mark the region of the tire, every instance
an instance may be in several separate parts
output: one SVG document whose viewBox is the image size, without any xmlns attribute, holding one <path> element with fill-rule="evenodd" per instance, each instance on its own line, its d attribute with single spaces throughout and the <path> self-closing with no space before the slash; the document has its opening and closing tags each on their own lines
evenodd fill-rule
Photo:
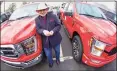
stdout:
<svg viewBox="0 0 117 71">
<path fill-rule="evenodd" d="M 74 60 L 78 62 L 81 62 L 83 53 L 83 48 L 81 40 L 79 36 L 74 36 L 72 40 L 72 52 Z"/>
</svg>

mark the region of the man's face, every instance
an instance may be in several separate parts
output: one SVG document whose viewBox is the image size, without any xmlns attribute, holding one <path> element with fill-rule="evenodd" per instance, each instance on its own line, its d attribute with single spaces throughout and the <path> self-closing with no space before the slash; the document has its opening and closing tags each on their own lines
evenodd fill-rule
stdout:
<svg viewBox="0 0 117 71">
<path fill-rule="evenodd" d="M 48 11 L 48 7 L 47 9 L 37 10 L 38 14 L 41 16 L 45 16 L 47 13 Z"/>
</svg>

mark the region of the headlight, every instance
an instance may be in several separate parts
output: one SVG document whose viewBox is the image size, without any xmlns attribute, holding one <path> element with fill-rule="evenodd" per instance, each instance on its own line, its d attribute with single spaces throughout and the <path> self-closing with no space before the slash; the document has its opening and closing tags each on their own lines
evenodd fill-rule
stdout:
<svg viewBox="0 0 117 71">
<path fill-rule="evenodd" d="M 106 44 L 102 42 L 95 39 L 92 39 L 91 42 L 92 42 L 91 45 L 91 54 L 98 56 L 102 56 L 101 55 L 104 50 L 106 46 Z"/>
<path fill-rule="evenodd" d="M 14 46 L 16 50 L 17 51 L 19 56 L 25 53 L 24 52 L 24 51 L 21 45 L 19 44 L 15 44 Z"/>
<path fill-rule="evenodd" d="M 22 48 L 23 46 L 24 51 L 27 55 L 31 54 L 36 51 L 36 38 L 34 36 L 30 38 L 25 40 L 22 42 L 21 43 Z"/>
</svg>

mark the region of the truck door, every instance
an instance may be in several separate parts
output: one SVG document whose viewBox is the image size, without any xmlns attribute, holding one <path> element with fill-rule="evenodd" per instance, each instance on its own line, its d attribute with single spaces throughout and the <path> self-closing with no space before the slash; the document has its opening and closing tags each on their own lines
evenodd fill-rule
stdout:
<svg viewBox="0 0 117 71">
<path fill-rule="evenodd" d="M 67 30 L 69 34 L 70 36 L 72 32 L 72 27 L 74 22 L 73 21 L 73 16 L 74 10 L 73 3 L 74 2 L 70 3 L 65 13 L 65 15 L 64 22 Z"/>
<path fill-rule="evenodd" d="M 65 19 L 65 13 L 70 3 L 66 3 L 64 8 L 60 10 L 61 15 L 60 16 L 62 20 L 64 25 L 65 25 L 65 21 L 64 23 Z"/>
</svg>

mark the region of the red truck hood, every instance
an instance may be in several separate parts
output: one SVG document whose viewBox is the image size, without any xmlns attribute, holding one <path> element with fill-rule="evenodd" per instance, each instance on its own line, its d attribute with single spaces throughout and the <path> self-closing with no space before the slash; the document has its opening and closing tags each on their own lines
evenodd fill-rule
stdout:
<svg viewBox="0 0 117 71">
<path fill-rule="evenodd" d="M 36 17 L 29 17 L 31 18 L 26 18 L 14 21 L 7 21 L 3 23 L 0 30 L 1 32 L 1 45 L 6 44 L 15 44 L 24 40 L 30 37 L 35 34 L 36 30 L 35 32 L 36 28 L 35 30 L 35 20 L 34 22 L 35 18 Z"/>
<path fill-rule="evenodd" d="M 109 21 L 101 19 L 91 18 L 84 16 L 80 16 L 82 22 L 84 22 L 84 25 L 87 29 L 88 27 L 88 32 L 89 32 L 93 33 L 94 37 L 98 38 L 100 40 L 110 44 L 116 44 L 116 33 L 117 35 L 116 29 L 116 25 L 113 23 Z M 85 22 L 84 20 L 85 18 Z"/>
</svg>

